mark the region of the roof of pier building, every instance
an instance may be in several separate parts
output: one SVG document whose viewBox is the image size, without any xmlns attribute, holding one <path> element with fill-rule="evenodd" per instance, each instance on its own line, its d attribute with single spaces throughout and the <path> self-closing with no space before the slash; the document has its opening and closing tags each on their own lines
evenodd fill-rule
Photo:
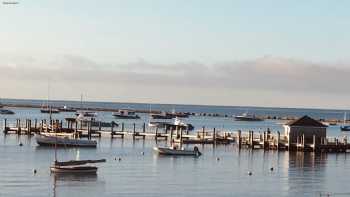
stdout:
<svg viewBox="0 0 350 197">
<path fill-rule="evenodd" d="M 309 116 L 306 115 L 298 119 L 288 122 L 286 125 L 290 126 L 307 127 L 324 127 L 326 128 L 327 126 L 318 121 L 314 119 L 309 117 Z"/>
</svg>

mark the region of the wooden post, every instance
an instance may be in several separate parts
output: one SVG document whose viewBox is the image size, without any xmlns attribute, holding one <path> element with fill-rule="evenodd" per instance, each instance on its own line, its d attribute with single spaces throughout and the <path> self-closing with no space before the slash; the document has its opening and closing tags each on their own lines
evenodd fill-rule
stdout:
<svg viewBox="0 0 350 197">
<path fill-rule="evenodd" d="M 277 131 L 277 150 L 279 150 L 280 138 L 280 133 L 281 132 Z"/>
<path fill-rule="evenodd" d="M 111 138 L 113 138 L 114 134 L 114 130 L 113 132 L 114 128 L 114 122 L 112 120 L 111 125 Z"/>
<path fill-rule="evenodd" d="M 216 144 L 216 129 L 214 127 L 213 132 L 213 142 L 215 146 Z"/>
<path fill-rule="evenodd" d="M 240 150 L 241 148 L 242 143 L 241 134 L 241 130 L 238 130 L 238 146 Z"/>
<path fill-rule="evenodd" d="M 133 141 L 135 139 L 136 131 L 136 126 L 134 122 L 133 124 Z"/>
<path fill-rule="evenodd" d="M 29 119 L 28 122 L 28 127 L 27 134 L 30 135 L 31 133 L 31 119 Z"/>
<path fill-rule="evenodd" d="M 182 127 L 180 127 L 180 151 L 182 148 Z"/>
<path fill-rule="evenodd" d="M 251 133 L 251 148 L 254 149 L 254 131 L 250 131 Z"/>
<path fill-rule="evenodd" d="M 304 133 L 302 137 L 303 149 L 305 148 L 305 135 Z"/>
<path fill-rule="evenodd" d="M 18 127 L 17 134 L 20 134 L 21 132 L 21 123 L 19 118 L 18 121 Z"/>
<path fill-rule="evenodd" d="M 7 128 L 7 119 L 5 117 L 4 122 L 4 130 L 3 130 L 6 135 L 8 131 Z"/>
<path fill-rule="evenodd" d="M 146 134 L 145 136 L 146 128 L 146 123 L 144 121 L 143 126 L 143 131 L 144 135 L 143 136 L 143 140 L 145 140 Z"/>
<path fill-rule="evenodd" d="M 202 138 L 204 142 L 205 139 L 205 126 L 203 126 L 202 129 Z"/>
<path fill-rule="evenodd" d="M 36 131 L 37 128 L 37 119 L 35 119 L 35 122 L 34 127 Z"/>
<path fill-rule="evenodd" d="M 173 136 L 173 127 L 171 127 L 170 130 L 170 143 L 172 146 Z"/>
<path fill-rule="evenodd" d="M 101 131 L 102 124 L 100 120 L 99 123 L 99 131 Z M 112 124 L 113 124 L 113 123 L 112 122 Z"/>
<path fill-rule="evenodd" d="M 156 127 L 155 134 L 155 139 L 157 142 L 158 137 L 157 139 L 158 135 L 158 127 Z"/>
<path fill-rule="evenodd" d="M 74 135 L 75 138 L 79 138 L 78 127 L 78 122 L 76 119 L 75 124 L 75 137 Z M 73 124 L 73 123 L 72 122 L 72 124 Z"/>
<path fill-rule="evenodd" d="M 317 136 L 313 135 L 313 151 L 317 150 L 316 149 L 316 137 Z"/>
</svg>

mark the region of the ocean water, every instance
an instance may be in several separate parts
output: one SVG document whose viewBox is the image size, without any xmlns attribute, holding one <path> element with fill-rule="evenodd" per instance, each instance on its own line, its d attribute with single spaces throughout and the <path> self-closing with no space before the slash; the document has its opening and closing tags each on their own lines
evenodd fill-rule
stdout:
<svg viewBox="0 0 350 197">
<path fill-rule="evenodd" d="M 271 151 L 243 149 L 239 150 L 235 145 L 200 145 L 199 149 L 203 154 L 200 158 L 186 157 L 167 157 L 155 155 L 152 150 L 155 145 L 166 145 L 166 141 L 160 141 L 156 144 L 154 140 L 111 139 L 107 137 L 99 139 L 97 149 L 71 148 L 58 148 L 58 156 L 60 160 L 77 159 L 96 159 L 103 158 L 108 159 L 106 163 L 98 164 L 99 169 L 96 176 L 57 176 L 50 174 L 49 167 L 52 163 L 54 158 L 54 149 L 37 146 L 34 137 L 11 135 L 4 136 L 1 132 L 0 137 L 0 196 L 148 196 L 264 196 L 328 196 L 350 196 L 350 190 L 347 186 L 350 181 L 350 155 L 342 153 L 321 154 L 283 151 Z M 234 121 L 232 118 L 195 116 L 185 120 L 199 129 L 204 126 L 209 130 L 215 127 L 219 130 L 232 131 L 239 129 L 244 130 L 253 129 L 258 132 L 269 128 L 274 131 L 283 130 L 281 122 L 272 120 L 252 123 Z M 281 116 L 295 115 L 300 116 L 306 114 L 316 118 L 342 118 L 344 111 L 334 110 L 262 108 L 248 108 L 250 112 L 263 115 L 267 114 Z M 237 114 L 246 111 L 246 107 L 185 106 L 179 105 L 152 105 L 152 109 L 170 110 L 174 107 L 178 111 L 201 112 L 227 114 Z M 0 120 L 6 118 L 11 121 L 17 118 L 49 118 L 44 114 L 40 114 L 39 109 L 11 108 L 17 114 L 10 116 L 0 115 Z M 98 107 L 105 107 L 145 109 L 149 108 L 149 104 L 131 104 L 91 103 L 87 102 L 83 104 Z M 140 128 L 142 123 L 148 121 L 148 115 L 141 114 L 142 120 L 123 121 L 129 127 L 135 122 Z M 329 136 L 342 136 L 338 126 L 330 126 L 327 131 Z M 114 120 L 110 112 L 98 112 L 98 118 L 107 121 Z M 54 114 L 54 118 L 60 119 L 73 116 L 73 113 Z M 29 102 L 33 103 L 42 101 L 3 100 L 2 103 Z M 70 106 L 81 103 L 64 101 L 56 104 L 64 104 Z M 36 174 L 32 173 L 34 169 L 38 170 Z M 247 172 L 253 172 L 250 177 Z"/>
</svg>

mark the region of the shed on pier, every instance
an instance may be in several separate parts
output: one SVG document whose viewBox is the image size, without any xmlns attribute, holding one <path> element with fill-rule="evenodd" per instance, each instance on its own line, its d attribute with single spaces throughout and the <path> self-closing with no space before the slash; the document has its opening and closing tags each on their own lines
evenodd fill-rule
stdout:
<svg viewBox="0 0 350 197">
<path fill-rule="evenodd" d="M 289 145 L 300 143 L 308 144 L 312 144 L 315 136 L 315 145 L 317 145 L 321 143 L 322 138 L 325 138 L 327 134 L 327 126 L 316 120 L 311 118 L 308 116 L 304 116 L 300 118 L 292 121 L 291 121 L 284 125 L 285 131 L 285 135 L 287 136 Z"/>
</svg>

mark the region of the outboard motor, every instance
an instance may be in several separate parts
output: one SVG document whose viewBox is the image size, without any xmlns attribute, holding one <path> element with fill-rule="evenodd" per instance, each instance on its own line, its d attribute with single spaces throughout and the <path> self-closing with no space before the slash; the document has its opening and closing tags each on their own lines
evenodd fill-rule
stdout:
<svg viewBox="0 0 350 197">
<path fill-rule="evenodd" d="M 200 156 L 201 154 L 201 153 L 196 145 L 195 147 L 194 145 L 194 151 L 196 154 L 196 156 Z"/>
</svg>

